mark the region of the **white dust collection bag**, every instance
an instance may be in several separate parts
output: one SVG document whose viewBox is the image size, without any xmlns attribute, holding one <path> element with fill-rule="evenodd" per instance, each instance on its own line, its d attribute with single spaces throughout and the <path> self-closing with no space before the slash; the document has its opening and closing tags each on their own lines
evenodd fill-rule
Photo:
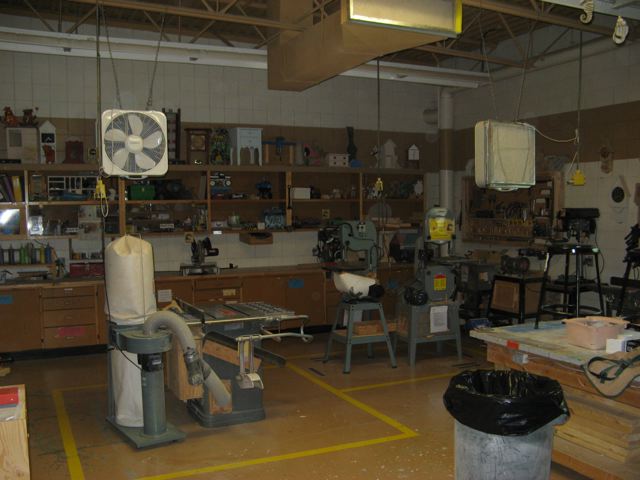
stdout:
<svg viewBox="0 0 640 480">
<path fill-rule="evenodd" d="M 106 287 L 105 312 L 113 322 L 119 325 L 142 325 L 147 317 L 156 311 L 154 284 L 154 268 L 152 247 L 150 243 L 133 236 L 124 236 L 110 243 L 105 250 L 105 265 Z M 143 427 L 143 417 L 141 383 L 141 376 L 137 361 L 137 355 L 115 349 L 110 352 L 113 393 L 115 405 L 115 421 L 120 425 L 130 427 Z"/>
</svg>

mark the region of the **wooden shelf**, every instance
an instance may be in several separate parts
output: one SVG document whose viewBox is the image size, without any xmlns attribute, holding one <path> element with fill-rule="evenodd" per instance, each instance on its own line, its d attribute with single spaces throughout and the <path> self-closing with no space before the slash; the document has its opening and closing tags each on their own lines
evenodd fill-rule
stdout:
<svg viewBox="0 0 640 480">
<path fill-rule="evenodd" d="M 403 199 L 393 198 L 386 198 L 381 200 L 379 199 L 365 199 L 364 202 L 369 203 L 377 203 L 381 202 L 383 203 L 387 202 L 402 203 L 421 203 L 423 202 L 423 198 L 407 198 Z"/>
<path fill-rule="evenodd" d="M 125 203 L 127 205 L 190 205 L 188 204 L 206 205 L 208 200 L 197 200 L 192 199 L 188 200 L 126 200 Z"/>
<path fill-rule="evenodd" d="M 41 206 L 39 207 L 48 206 L 80 206 L 101 205 L 101 202 L 97 200 L 83 200 L 65 201 L 62 200 L 58 201 L 32 201 L 26 202 L 27 205 L 32 206 Z M 110 205 L 116 205 L 119 203 L 116 201 L 108 201 L 107 204 Z"/>
<path fill-rule="evenodd" d="M 211 199 L 212 203 L 218 205 L 227 204 L 231 205 L 232 204 L 236 205 L 239 204 L 256 204 L 279 203 L 284 203 L 285 199 L 278 198 L 276 199 Z"/>
<path fill-rule="evenodd" d="M 291 202 L 294 203 L 357 203 L 360 201 L 357 199 L 292 199 Z"/>
<path fill-rule="evenodd" d="M 426 171 L 415 169 L 388 169 L 316 166 L 276 165 L 264 164 L 262 166 L 254 165 L 169 165 L 168 174 L 182 172 L 213 172 L 262 173 L 266 172 L 279 173 L 291 172 L 296 173 L 340 173 L 386 175 L 404 175 L 419 176 L 424 175 Z M 0 172 L 46 172 L 50 173 L 59 172 L 85 172 L 98 173 L 100 167 L 96 164 L 0 164 Z"/>
</svg>

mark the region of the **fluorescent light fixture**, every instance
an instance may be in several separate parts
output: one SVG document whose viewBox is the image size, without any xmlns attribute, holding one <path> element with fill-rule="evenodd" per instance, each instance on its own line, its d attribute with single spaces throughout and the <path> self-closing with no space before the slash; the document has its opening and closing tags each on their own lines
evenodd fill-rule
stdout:
<svg viewBox="0 0 640 480">
<path fill-rule="evenodd" d="M 462 0 L 404 0 L 400 1 L 378 0 L 350 0 L 342 4 L 346 10 L 344 14 L 346 21 L 368 25 L 373 25 L 415 31 L 421 33 L 454 37 L 461 33 L 462 25 Z"/>
<path fill-rule="evenodd" d="M 94 36 L 0 27 L 0 50 L 90 58 L 96 58 L 96 41 Z M 161 42 L 158 58 L 159 62 L 199 64 L 267 70 L 267 51 L 250 48 L 236 48 L 219 46 L 186 44 L 174 42 Z M 382 79 L 440 86 L 475 88 L 489 81 L 487 74 L 448 69 L 387 62 L 380 62 Z M 116 59 L 153 61 L 156 52 L 157 42 L 134 39 L 110 38 L 112 55 Z M 364 78 L 376 78 L 376 62 L 370 62 L 341 74 L 345 76 Z M 108 59 L 109 53 L 105 38 L 100 38 L 100 55 Z"/>
</svg>

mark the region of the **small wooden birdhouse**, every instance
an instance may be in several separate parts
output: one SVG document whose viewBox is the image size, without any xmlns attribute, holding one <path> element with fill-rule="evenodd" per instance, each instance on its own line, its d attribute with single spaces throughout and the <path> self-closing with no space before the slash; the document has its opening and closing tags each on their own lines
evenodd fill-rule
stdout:
<svg viewBox="0 0 640 480">
<path fill-rule="evenodd" d="M 409 147 L 408 152 L 408 157 L 409 165 L 413 168 L 419 168 L 419 164 L 420 156 L 419 148 L 414 144 Z"/>
<path fill-rule="evenodd" d="M 40 154 L 40 159 L 41 163 L 51 164 L 55 163 L 56 151 L 56 128 L 50 121 L 45 121 L 39 126 Z"/>
</svg>

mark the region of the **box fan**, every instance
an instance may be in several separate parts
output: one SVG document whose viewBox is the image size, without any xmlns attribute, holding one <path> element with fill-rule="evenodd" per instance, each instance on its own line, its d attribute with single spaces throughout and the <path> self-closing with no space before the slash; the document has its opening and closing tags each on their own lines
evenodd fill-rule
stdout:
<svg viewBox="0 0 640 480">
<path fill-rule="evenodd" d="M 112 175 L 130 177 L 161 176 L 167 172 L 168 166 L 167 131 L 166 116 L 162 112 L 114 110 L 105 110 L 102 114 L 102 167 L 105 174 Z"/>
<path fill-rule="evenodd" d="M 505 191 L 532 187 L 535 183 L 535 127 L 522 123 L 510 123 L 487 120 L 475 124 L 475 180 L 477 185 L 482 188 L 488 188 Z"/>
</svg>

